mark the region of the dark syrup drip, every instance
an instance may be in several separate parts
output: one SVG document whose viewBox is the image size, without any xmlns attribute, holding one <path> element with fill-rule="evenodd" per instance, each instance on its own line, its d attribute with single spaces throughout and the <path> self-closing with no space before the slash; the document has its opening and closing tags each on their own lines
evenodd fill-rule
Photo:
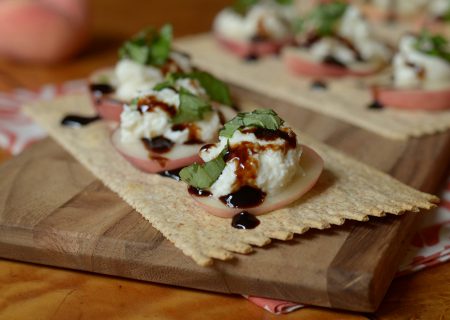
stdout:
<svg viewBox="0 0 450 320">
<path fill-rule="evenodd" d="M 316 90 L 326 90 L 328 87 L 326 82 L 321 80 L 316 80 L 311 83 L 311 89 Z"/>
<path fill-rule="evenodd" d="M 163 168 L 164 168 L 169 160 L 170 159 L 168 159 L 164 157 L 152 154 L 149 154 L 149 158 L 152 160 L 153 160 L 157 161 L 159 165 Z"/>
<path fill-rule="evenodd" d="M 61 120 L 61 124 L 62 126 L 75 127 L 79 127 L 84 126 L 96 121 L 100 120 L 102 118 L 98 115 L 89 117 L 76 115 L 67 115 Z"/>
<path fill-rule="evenodd" d="M 158 136 L 156 137 L 151 139 L 145 138 L 141 138 L 141 140 L 144 145 L 144 146 L 148 151 L 158 153 L 166 153 L 171 150 L 174 144 L 172 141 L 162 136 Z"/>
<path fill-rule="evenodd" d="M 193 186 L 189 186 L 188 188 L 188 192 L 192 195 L 200 197 L 207 197 L 211 195 L 211 192 L 194 187 Z"/>
<path fill-rule="evenodd" d="M 226 195 L 219 198 L 226 206 L 233 208 L 249 208 L 257 206 L 263 203 L 264 199 L 265 199 L 266 193 L 259 189 L 251 186 L 246 185 L 241 187 L 240 187 L 238 191 Z"/>
<path fill-rule="evenodd" d="M 214 145 L 216 144 L 205 144 L 207 145 L 203 145 L 200 150 L 202 151 L 206 151 L 212 147 L 216 146 Z"/>
<path fill-rule="evenodd" d="M 384 105 L 378 101 L 376 100 L 373 101 L 373 102 L 368 105 L 368 109 L 377 110 L 383 109 L 384 107 Z"/>
<path fill-rule="evenodd" d="M 110 94 L 115 92 L 115 88 L 112 86 L 108 84 L 90 84 L 89 87 L 90 91 L 102 95 Z"/>
<path fill-rule="evenodd" d="M 257 227 L 260 223 L 260 221 L 253 215 L 245 211 L 243 211 L 233 216 L 231 224 L 233 228 L 240 229 L 253 229 Z"/>
<path fill-rule="evenodd" d="M 164 102 L 158 100 L 156 97 L 152 96 L 146 96 L 148 97 L 143 97 L 138 100 L 137 104 L 137 108 L 140 113 L 151 112 L 156 108 L 159 108 L 165 112 L 171 117 L 175 116 L 177 112 L 176 108 L 175 107 Z"/>
<path fill-rule="evenodd" d="M 259 56 L 258 55 L 254 53 L 251 53 L 247 55 L 244 58 L 244 60 L 247 62 L 255 62 L 259 60 Z"/>
<path fill-rule="evenodd" d="M 199 134 L 200 136 L 199 127 L 192 123 L 186 123 L 184 124 L 177 124 L 172 126 L 171 129 L 174 131 L 182 131 L 186 129 L 188 129 L 189 134 L 188 137 L 187 141 L 183 143 L 187 145 L 198 144 L 202 144 L 205 142 L 198 138 Z"/>
<path fill-rule="evenodd" d="M 296 137 L 294 133 L 289 133 L 282 130 L 271 130 L 259 127 L 256 127 L 252 128 L 241 130 L 245 133 L 250 132 L 254 133 L 257 138 L 261 140 L 269 141 L 273 141 L 279 138 L 285 140 L 289 148 L 294 149 L 297 145 L 297 141 Z"/>
<path fill-rule="evenodd" d="M 324 58 L 323 63 L 330 65 L 337 66 L 342 68 L 346 68 L 346 65 L 334 57 L 330 55 L 328 55 Z"/>
<path fill-rule="evenodd" d="M 226 119 L 224 115 L 221 111 L 218 111 L 218 115 L 220 120 L 221 125 L 224 125 L 226 123 Z"/>
<path fill-rule="evenodd" d="M 267 36 L 259 34 L 257 34 L 253 36 L 250 39 L 250 41 L 253 43 L 259 43 L 264 42 L 269 40 Z"/>
<path fill-rule="evenodd" d="M 161 176 L 173 179 L 174 180 L 179 181 L 181 180 L 179 174 L 182 168 L 178 168 L 180 169 L 168 170 L 167 170 L 157 173 Z"/>
<path fill-rule="evenodd" d="M 183 69 L 179 66 L 175 60 L 171 58 L 168 58 L 165 64 L 159 68 L 161 72 L 164 76 L 170 73 L 183 73 Z"/>
<path fill-rule="evenodd" d="M 364 60 L 360 52 L 359 51 L 350 40 L 337 34 L 330 35 L 330 37 L 332 37 L 338 40 L 350 50 L 354 53 L 355 57 L 358 61 L 362 61 Z M 301 42 L 300 42 L 299 46 L 305 48 L 309 48 L 317 42 L 321 40 L 324 37 L 316 33 L 312 32 L 312 33 L 308 34 L 305 39 Z M 332 56 L 333 60 L 337 60 L 333 57 Z M 341 62 L 338 63 L 342 64 Z"/>
</svg>

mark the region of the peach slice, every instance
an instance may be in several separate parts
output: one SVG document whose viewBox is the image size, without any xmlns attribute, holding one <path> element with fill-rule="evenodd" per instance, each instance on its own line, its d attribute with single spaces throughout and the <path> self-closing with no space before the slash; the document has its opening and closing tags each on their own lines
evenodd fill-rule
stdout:
<svg viewBox="0 0 450 320">
<path fill-rule="evenodd" d="M 373 89 L 375 100 L 385 106 L 398 109 L 417 110 L 436 111 L 450 109 L 450 88 L 437 90 L 413 89 L 405 89 L 385 88 L 382 87 Z"/>
<path fill-rule="evenodd" d="M 202 161 L 198 154 L 202 144 L 182 145 L 175 145 L 169 152 L 158 154 L 160 153 L 154 153 L 150 154 L 145 148 L 141 141 L 126 144 L 121 141 L 120 134 L 120 129 L 116 129 L 113 133 L 111 138 L 113 145 L 120 154 L 135 167 L 145 172 L 152 173 L 156 173 L 167 170 L 171 170 L 184 167 L 195 162 L 202 162 Z"/>
<path fill-rule="evenodd" d="M 47 0 L 38 1 L 24 0 L 20 1 L 14 0 L 1 0 L 0 5 L 0 49 L 0 54 L 16 60 L 35 63 L 52 63 L 59 62 L 73 56 L 87 44 L 89 31 L 88 26 L 89 20 L 86 0 Z"/>
<path fill-rule="evenodd" d="M 250 42 L 238 41 L 227 39 L 217 34 L 215 36 L 217 40 L 221 45 L 235 54 L 240 57 L 244 58 L 251 55 L 255 55 L 256 57 L 274 54 L 278 53 L 281 49 L 283 47 L 294 42 L 292 37 L 280 40 L 276 40 L 256 42 Z"/>
<path fill-rule="evenodd" d="M 300 160 L 300 165 L 303 170 L 299 170 L 289 185 L 286 186 L 283 191 L 275 194 L 268 194 L 262 204 L 256 207 L 248 208 L 232 208 L 228 207 L 218 199 L 211 196 L 205 197 L 192 195 L 193 198 L 200 206 L 213 215 L 224 218 L 230 218 L 244 210 L 254 215 L 261 215 L 266 213 L 286 206 L 298 199 L 312 188 L 316 183 L 322 172 L 324 164 L 322 158 L 313 150 L 306 146 L 302 145 L 303 151 Z"/>
</svg>

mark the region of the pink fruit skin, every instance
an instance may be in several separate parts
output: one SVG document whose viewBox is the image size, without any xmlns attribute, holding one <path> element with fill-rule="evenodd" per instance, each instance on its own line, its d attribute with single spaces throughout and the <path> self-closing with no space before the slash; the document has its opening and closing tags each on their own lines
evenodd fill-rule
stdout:
<svg viewBox="0 0 450 320">
<path fill-rule="evenodd" d="M 304 194 L 310 190 L 317 182 L 323 169 L 324 164 L 322 158 L 313 150 L 306 146 L 303 146 L 303 154 L 308 155 L 316 164 L 318 174 L 312 179 L 308 183 L 303 189 L 297 189 L 294 193 L 287 195 L 280 201 L 272 203 L 268 203 L 266 202 L 257 207 L 246 209 L 229 208 L 224 206 L 221 202 L 217 201 L 221 206 L 220 207 L 212 206 L 202 202 L 204 198 L 195 196 L 191 196 L 197 203 L 201 207 L 211 214 L 223 218 L 232 218 L 236 214 L 245 210 L 246 211 L 254 215 L 261 215 L 277 209 L 285 207 L 301 197 Z"/>
<path fill-rule="evenodd" d="M 368 71 L 356 71 L 335 66 L 328 65 L 323 63 L 317 63 L 305 60 L 300 58 L 293 54 L 288 53 L 284 53 L 282 58 L 285 65 L 291 72 L 295 74 L 313 77 L 331 77 L 354 76 L 367 76 L 375 73 L 379 71 L 379 69 L 372 70 Z"/>
<path fill-rule="evenodd" d="M 196 162 L 198 163 L 202 162 L 201 158 L 197 155 L 192 155 L 194 156 L 173 160 L 168 160 L 164 162 L 158 162 L 157 160 L 147 159 L 142 159 L 133 157 L 126 154 L 120 150 L 117 149 L 127 161 L 129 161 L 133 166 L 142 171 L 150 173 L 156 173 L 161 172 L 167 170 L 172 170 L 184 167 L 192 164 Z"/>
<path fill-rule="evenodd" d="M 376 88 L 374 91 L 374 98 L 384 106 L 398 109 L 419 110 L 436 111 L 450 109 L 450 88 L 443 90 L 416 90 L 385 88 Z"/>
<path fill-rule="evenodd" d="M 229 40 L 222 37 L 216 34 L 215 36 L 219 43 L 224 47 L 232 52 L 238 56 L 243 57 L 250 55 L 263 56 L 277 53 L 286 45 L 292 43 L 293 39 L 291 38 L 279 41 L 272 41 L 253 43 L 241 42 Z"/>
<path fill-rule="evenodd" d="M 88 40 L 88 13 L 86 1 L 81 0 L 3 0 L 0 3 L 0 54 L 8 58 L 33 63 L 51 63 L 65 60 L 81 50 Z"/>
<path fill-rule="evenodd" d="M 92 102 L 101 118 L 107 120 L 116 122 L 120 122 L 120 116 L 122 112 L 123 108 L 123 103 L 119 102 L 119 101 L 102 98 L 97 98 L 91 92 L 91 98 Z"/>
</svg>

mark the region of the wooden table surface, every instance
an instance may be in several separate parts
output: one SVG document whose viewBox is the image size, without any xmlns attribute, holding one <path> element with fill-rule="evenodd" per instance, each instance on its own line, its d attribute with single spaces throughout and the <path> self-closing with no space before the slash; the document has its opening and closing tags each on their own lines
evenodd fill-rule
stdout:
<svg viewBox="0 0 450 320">
<path fill-rule="evenodd" d="M 272 319 L 279 318 L 237 296 L 229 296 L 115 278 L 17 262 L 0 260 L 0 319 L 223 319 Z M 170 21 L 174 26 L 176 36 L 207 31 L 210 27 L 214 14 L 231 0 L 170 0 L 160 1 L 138 0 L 129 1 L 113 0 L 91 0 L 92 11 L 92 43 L 81 56 L 69 62 L 54 66 L 29 66 L 0 60 L 0 90 L 8 90 L 17 87 L 35 88 L 43 84 L 84 77 L 97 68 L 113 64 L 116 58 L 116 50 L 121 41 L 148 24 L 157 25 Z M 320 320 L 327 319 L 450 319 L 450 264 L 445 264 L 394 281 L 378 311 L 374 314 L 358 314 L 314 308 L 306 308 L 282 317 L 286 319 Z M 0 163 L 11 157 L 0 149 Z"/>
</svg>

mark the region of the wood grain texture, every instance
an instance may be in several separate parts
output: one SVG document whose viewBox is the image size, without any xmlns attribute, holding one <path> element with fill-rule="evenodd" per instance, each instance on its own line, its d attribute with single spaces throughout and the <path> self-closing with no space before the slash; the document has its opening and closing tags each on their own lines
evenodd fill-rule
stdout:
<svg viewBox="0 0 450 320">
<path fill-rule="evenodd" d="M 349 223 L 329 231 L 312 231 L 288 244 L 275 242 L 267 249 L 258 250 L 254 255 L 240 257 L 239 261 L 218 263 L 212 268 L 201 268 L 184 256 L 114 194 L 97 181 L 67 154 L 49 140 L 32 148 L 0 171 L 6 178 L 0 185 L 3 196 L 0 200 L 2 227 L 0 238 L 0 256 L 4 257 L 101 273 L 220 292 L 259 295 L 324 306 L 366 311 L 375 311 L 392 278 L 400 258 L 400 253 L 413 226 L 414 214 L 390 219 L 390 224 L 384 219 L 374 219 L 368 224 Z M 307 123 L 329 128 L 328 135 L 321 138 L 358 158 L 367 157 L 366 161 L 394 174 L 406 182 L 423 188 L 424 179 L 417 179 L 417 175 L 429 176 L 429 171 L 440 157 L 445 164 L 448 157 L 449 135 L 434 136 L 431 143 L 425 140 L 409 144 L 391 141 L 367 144 L 362 148 L 354 148 L 361 138 L 377 141 L 380 137 L 317 115 L 299 113 L 299 109 L 271 98 L 235 87 L 233 91 L 236 98 L 245 108 L 256 104 L 274 107 L 285 118 L 308 131 Z M 408 157 L 411 150 L 421 150 L 429 155 L 420 159 Z M 397 167 L 416 167 L 414 177 L 404 174 Z M 341 132 L 345 133 L 347 144 L 342 144 Z"/>
</svg>

